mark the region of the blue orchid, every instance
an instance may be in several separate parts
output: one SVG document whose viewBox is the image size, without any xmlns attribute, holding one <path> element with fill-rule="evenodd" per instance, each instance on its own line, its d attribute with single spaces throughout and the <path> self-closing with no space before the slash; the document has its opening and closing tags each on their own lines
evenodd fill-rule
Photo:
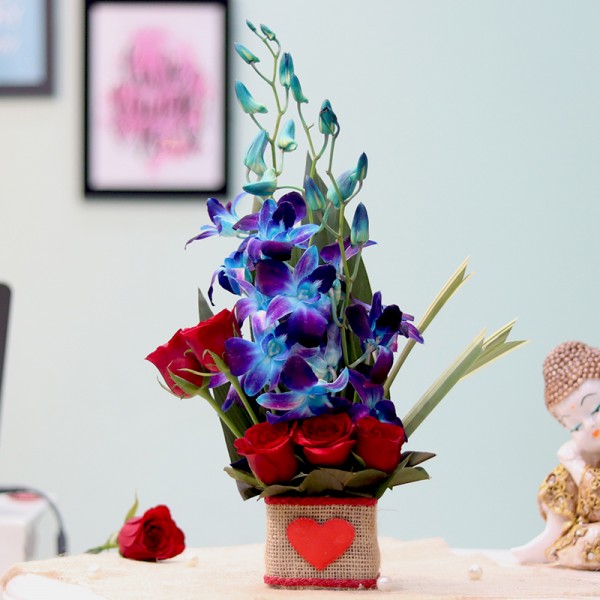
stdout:
<svg viewBox="0 0 600 600">
<path fill-rule="evenodd" d="M 354 421 L 364 416 L 373 416 L 382 422 L 391 423 L 402 426 L 401 420 L 397 417 L 394 403 L 384 397 L 384 389 L 383 384 L 393 364 L 393 352 L 387 348 L 380 346 L 377 358 L 373 366 L 360 365 L 365 373 L 349 369 L 349 380 L 356 391 L 361 401 L 352 405 L 349 412 Z"/>
<path fill-rule="evenodd" d="M 333 409 L 336 403 L 332 395 L 345 389 L 348 383 L 348 369 L 344 368 L 338 377 L 331 383 L 319 380 L 308 363 L 298 355 L 293 355 L 288 358 L 282 371 L 280 381 L 288 388 L 288 392 L 268 392 L 261 395 L 257 398 L 258 404 L 272 410 L 285 412 L 280 415 L 272 413 L 267 414 L 268 421 L 272 423 L 320 415 Z"/>
<path fill-rule="evenodd" d="M 266 385 L 270 389 L 278 384 L 281 372 L 289 353 L 285 334 L 281 335 L 271 329 L 266 328 L 264 322 L 264 313 L 261 312 L 253 315 L 251 321 L 255 341 L 246 340 L 240 337 L 231 338 L 225 341 L 227 362 L 233 375 L 240 377 L 240 382 L 246 394 L 253 396 L 259 393 Z"/>
<path fill-rule="evenodd" d="M 271 259 L 259 261 L 256 265 L 255 283 L 258 290 L 272 299 L 267 310 L 267 324 L 272 325 L 278 321 L 282 322 L 291 343 L 297 342 L 307 347 L 316 346 L 321 342 L 331 315 L 331 304 L 327 293 L 336 278 L 335 268 L 330 265 L 318 265 L 318 252 L 315 246 L 311 246 L 301 257 L 293 271 L 286 263 Z"/>
<path fill-rule="evenodd" d="M 269 112 L 265 106 L 256 101 L 245 85 L 240 81 L 235 81 L 235 94 L 244 112 L 248 114 L 263 113 Z"/>
<path fill-rule="evenodd" d="M 283 196 L 277 203 L 271 198 L 265 200 L 255 221 L 256 231 L 248 242 L 248 254 L 251 260 L 256 262 L 266 257 L 282 260 L 288 260 L 294 247 L 306 248 L 311 237 L 319 229 L 318 225 L 309 224 L 296 226 L 306 215 L 306 207 L 303 197 L 297 192 L 292 192 Z M 236 226 L 237 228 L 248 227 L 249 219 L 243 219 Z"/>
<path fill-rule="evenodd" d="M 325 262 L 333 265 L 340 274 L 342 271 L 342 260 L 340 248 L 338 242 L 335 242 L 325 246 L 321 250 L 321 257 Z M 344 239 L 344 251 L 347 261 L 354 256 L 363 248 L 375 245 L 377 242 L 370 240 L 361 244 L 361 246 L 351 244 L 350 236 Z"/>
<path fill-rule="evenodd" d="M 337 371 L 339 363 L 342 357 L 342 351 L 340 327 L 334 323 L 330 323 L 327 328 L 327 342 L 325 347 L 311 348 L 298 347 L 294 349 L 295 353 L 304 358 L 311 367 L 318 378 L 327 381 L 333 381 L 337 376 Z"/>
<path fill-rule="evenodd" d="M 268 168 L 259 180 L 254 182 L 250 182 L 241 187 L 243 190 L 250 194 L 261 197 L 270 197 L 277 190 L 277 172 L 272 168 Z"/>
<path fill-rule="evenodd" d="M 268 133 L 262 128 L 249 147 L 244 158 L 244 164 L 248 169 L 256 174 L 261 178 L 267 169 L 267 166 L 264 160 L 264 155 L 268 142 Z"/>
<path fill-rule="evenodd" d="M 213 300 L 214 284 L 217 279 L 222 288 L 235 295 L 241 295 L 240 283 L 249 278 L 245 248 L 248 240 L 244 240 L 238 249 L 232 253 L 224 260 L 224 264 L 214 271 L 212 276 L 208 294 L 210 302 L 214 305 Z"/>
<path fill-rule="evenodd" d="M 207 209 L 209 217 L 214 225 L 205 225 L 201 226 L 199 234 L 187 241 L 186 246 L 194 241 L 203 239 L 217 235 L 225 237 L 231 237 L 238 236 L 238 231 L 233 227 L 241 220 L 236 211 L 239 201 L 248 195 L 243 193 L 237 196 L 232 202 L 228 202 L 224 207 L 216 198 L 209 198 L 207 202 Z"/>
<path fill-rule="evenodd" d="M 357 302 L 346 309 L 346 316 L 349 324 L 354 333 L 359 337 L 364 349 L 372 348 L 374 350 L 378 347 L 384 347 L 395 350 L 397 346 L 397 338 L 398 334 L 423 344 L 423 338 L 416 327 L 410 322 L 415 318 L 410 315 L 404 314 L 397 305 L 382 306 L 381 293 L 377 291 L 373 296 L 372 304 L 368 312 L 366 306 Z"/>
</svg>

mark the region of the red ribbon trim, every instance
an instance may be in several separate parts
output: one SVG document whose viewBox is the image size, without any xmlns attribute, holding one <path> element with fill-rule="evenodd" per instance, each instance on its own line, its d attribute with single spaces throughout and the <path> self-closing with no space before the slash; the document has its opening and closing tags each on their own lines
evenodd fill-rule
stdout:
<svg viewBox="0 0 600 600">
<path fill-rule="evenodd" d="M 275 496 L 263 498 L 266 504 L 275 505 L 302 505 L 306 506 L 321 505 L 338 505 L 361 506 L 373 506 L 377 504 L 377 499 L 373 498 L 346 498 L 312 497 L 287 497 Z"/>
<path fill-rule="evenodd" d="M 264 575 L 264 582 L 269 585 L 273 585 L 285 587 L 310 587 L 333 588 L 354 588 L 375 589 L 377 586 L 377 579 L 331 579 L 309 578 L 287 578 Z"/>
</svg>

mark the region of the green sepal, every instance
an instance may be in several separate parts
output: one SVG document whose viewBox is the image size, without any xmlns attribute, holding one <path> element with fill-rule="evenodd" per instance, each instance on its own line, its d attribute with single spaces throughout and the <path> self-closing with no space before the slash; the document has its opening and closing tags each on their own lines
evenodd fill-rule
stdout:
<svg viewBox="0 0 600 600">
<path fill-rule="evenodd" d="M 210 350 L 205 350 L 204 354 L 208 354 L 212 359 L 217 367 L 218 371 L 226 375 L 230 373 L 229 367 L 219 355 L 215 353 Z M 204 359 L 204 355 L 202 358 Z"/>
<path fill-rule="evenodd" d="M 135 500 L 133 504 L 128 511 L 123 522 L 126 523 L 136 515 L 139 505 L 139 501 L 136 493 L 135 498 Z"/>
<path fill-rule="evenodd" d="M 207 392 L 207 385 L 200 387 L 194 385 L 189 382 L 181 377 L 168 370 L 169 373 L 174 383 L 179 387 L 187 394 L 191 396 L 204 396 Z"/>
</svg>

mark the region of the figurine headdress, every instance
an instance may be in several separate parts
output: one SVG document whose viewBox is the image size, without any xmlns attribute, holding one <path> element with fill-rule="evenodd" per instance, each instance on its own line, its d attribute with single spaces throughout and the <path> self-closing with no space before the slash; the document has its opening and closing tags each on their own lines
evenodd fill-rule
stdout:
<svg viewBox="0 0 600 600">
<path fill-rule="evenodd" d="M 581 342 L 571 341 L 560 344 L 549 353 L 544 362 L 543 371 L 545 386 L 545 401 L 548 409 L 557 404 L 578 388 L 587 379 L 600 379 L 600 349 L 589 346 Z"/>
</svg>

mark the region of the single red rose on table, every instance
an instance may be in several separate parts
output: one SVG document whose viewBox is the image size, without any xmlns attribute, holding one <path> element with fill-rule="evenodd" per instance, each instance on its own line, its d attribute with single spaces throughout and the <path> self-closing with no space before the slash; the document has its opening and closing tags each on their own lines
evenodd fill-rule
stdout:
<svg viewBox="0 0 600 600">
<path fill-rule="evenodd" d="M 172 518 L 168 507 L 160 505 L 146 511 L 142 516 L 129 519 L 123 526 L 118 535 L 119 550 L 122 556 L 129 559 L 144 561 L 151 561 L 164 560 L 181 554 L 185 548 L 185 541 L 183 532 L 179 529 Z"/>
<path fill-rule="evenodd" d="M 190 373 L 190 371 L 203 372 L 205 368 L 191 351 L 181 329 L 180 328 L 168 342 L 160 346 L 146 357 L 147 360 L 156 366 L 170 390 L 179 397 L 190 397 L 172 380 L 171 373 L 184 379 L 193 385 L 198 387 L 202 387 L 206 380 L 201 376 Z"/>
<path fill-rule="evenodd" d="M 225 360 L 225 341 L 233 337 L 241 335 L 234 313 L 228 309 L 224 309 L 215 315 L 193 327 L 182 330 L 183 336 L 189 347 L 193 352 L 200 363 L 204 365 L 206 369 L 212 372 L 217 372 L 218 368 L 208 351 L 212 352 L 221 358 Z"/>
<path fill-rule="evenodd" d="M 298 462 L 294 454 L 292 439 L 294 427 L 286 422 L 271 424 L 267 422 L 262 422 L 247 429 L 243 438 L 236 439 L 234 443 L 236 449 L 239 454 L 247 458 L 250 468 L 256 477 L 266 485 L 271 485 L 277 483 L 285 483 L 291 480 L 298 472 Z"/>
<path fill-rule="evenodd" d="M 326 414 L 306 419 L 301 422 L 294 435 L 294 441 L 303 448 L 304 455 L 309 463 L 320 466 L 338 467 L 344 464 L 356 442 L 352 437 L 354 430 L 354 426 L 348 414 L 341 413 L 333 415 Z"/>
<path fill-rule="evenodd" d="M 356 424 L 357 432 L 357 443 L 355 451 L 363 460 L 367 468 L 377 469 L 388 473 L 392 472 L 397 466 L 400 460 L 401 448 L 406 439 L 406 435 L 402 426 L 381 422 L 376 418 L 369 415 L 359 419 Z"/>
</svg>

